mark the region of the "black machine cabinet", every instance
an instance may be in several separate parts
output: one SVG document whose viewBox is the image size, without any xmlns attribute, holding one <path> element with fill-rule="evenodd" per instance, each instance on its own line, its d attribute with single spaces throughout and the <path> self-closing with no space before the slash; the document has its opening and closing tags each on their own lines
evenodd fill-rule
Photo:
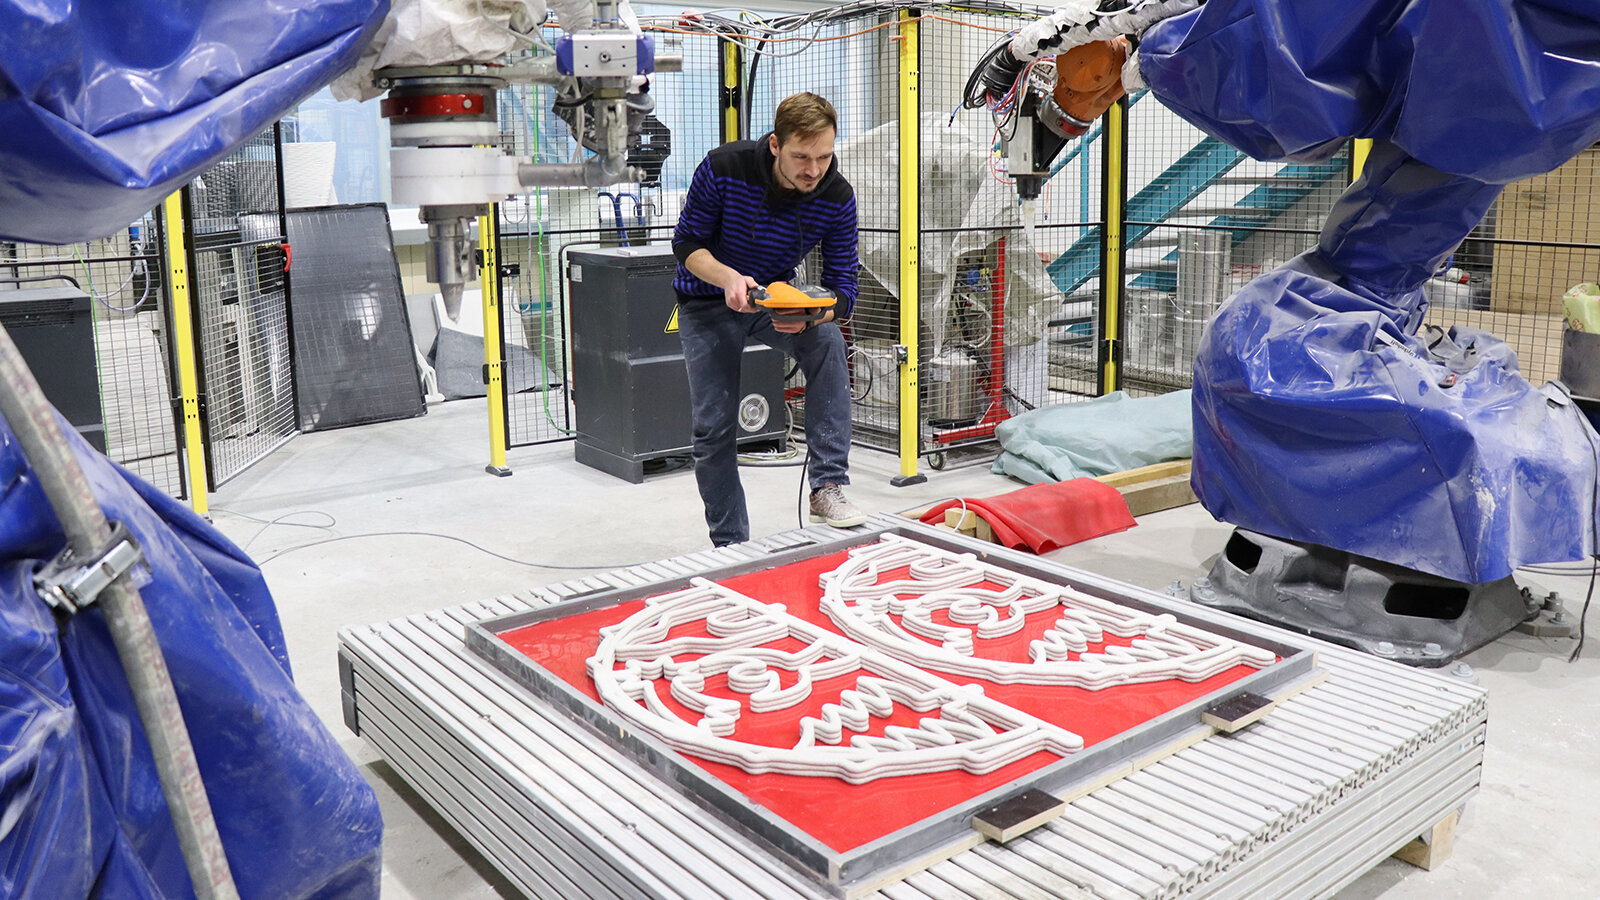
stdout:
<svg viewBox="0 0 1600 900">
<path fill-rule="evenodd" d="M 573 404 L 576 420 L 575 458 L 580 462 L 637 484 L 643 480 L 645 461 L 689 453 L 691 442 L 690 404 L 686 370 L 677 325 L 673 280 L 676 264 L 669 245 L 650 245 L 571 251 L 567 273 L 571 286 Z M 739 442 L 780 440 L 786 431 L 783 395 L 783 353 L 757 343 L 746 348 L 742 368 Z"/>
<path fill-rule="evenodd" d="M 93 314 L 88 295 L 74 287 L 62 286 L 0 291 L 0 319 L 35 376 L 47 399 L 98 452 L 105 453 L 107 448 L 94 335 Z"/>
</svg>

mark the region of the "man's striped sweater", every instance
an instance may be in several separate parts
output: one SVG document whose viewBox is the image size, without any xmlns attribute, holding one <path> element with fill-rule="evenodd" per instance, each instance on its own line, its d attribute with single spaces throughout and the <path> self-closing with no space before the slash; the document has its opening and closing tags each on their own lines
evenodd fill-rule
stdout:
<svg viewBox="0 0 1600 900">
<path fill-rule="evenodd" d="M 838 297 L 835 318 L 848 318 L 858 295 L 857 211 L 853 188 L 839 171 L 836 157 L 816 189 L 806 194 L 778 190 L 773 180 L 773 157 L 765 137 L 758 141 L 734 141 L 712 150 L 695 172 L 671 241 L 678 264 L 674 286 L 682 303 L 703 299 L 722 302 L 722 290 L 691 274 L 683 263 L 697 249 L 706 249 L 720 262 L 762 284 L 793 279 L 795 266 L 820 244 L 823 266 L 819 284 L 833 290 Z"/>
</svg>

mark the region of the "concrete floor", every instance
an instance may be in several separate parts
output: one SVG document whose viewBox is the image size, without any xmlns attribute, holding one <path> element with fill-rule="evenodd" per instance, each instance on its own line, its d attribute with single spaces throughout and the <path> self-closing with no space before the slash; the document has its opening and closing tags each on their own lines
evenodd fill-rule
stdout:
<svg viewBox="0 0 1600 900">
<path fill-rule="evenodd" d="M 568 442 L 510 451 L 511 478 L 485 475 L 488 439 L 482 400 L 433 405 L 423 418 L 300 436 L 211 496 L 215 524 L 260 561 L 279 607 L 299 688 L 377 790 L 386 822 L 383 896 L 388 900 L 489 900 L 520 895 L 419 800 L 365 742 L 349 734 L 341 720 L 335 649 L 337 629 L 467 602 L 582 575 L 553 565 L 606 569 L 696 551 L 709 547 L 691 471 L 673 471 L 634 486 L 575 463 Z M 1338 895 L 1341 900 L 1432 898 L 1591 898 L 1600 895 L 1599 832 L 1590 816 L 1600 803 L 1600 637 L 1577 664 L 1566 663 L 1573 641 L 1511 635 L 1467 657 L 1478 679 L 1492 691 L 1483 788 L 1467 807 L 1453 857 L 1432 873 L 1387 860 Z M 1056 551 L 1050 559 L 1156 589 L 1201 575 L 1231 530 L 1194 505 L 1143 517 L 1135 529 Z M 990 496 L 1019 486 L 979 465 L 930 473 L 928 483 L 900 489 L 888 484 L 899 467 L 892 456 L 859 449 L 853 453 L 851 499 L 868 511 L 901 511 L 951 496 Z M 755 536 L 797 527 L 798 468 L 744 469 Z M 1533 576 L 1528 581 L 1562 593 L 1576 614 L 1589 579 Z M 363 537 L 374 532 L 429 532 L 460 540 L 416 534 Z M 496 558 L 463 542 L 472 542 L 522 563 Z"/>
</svg>

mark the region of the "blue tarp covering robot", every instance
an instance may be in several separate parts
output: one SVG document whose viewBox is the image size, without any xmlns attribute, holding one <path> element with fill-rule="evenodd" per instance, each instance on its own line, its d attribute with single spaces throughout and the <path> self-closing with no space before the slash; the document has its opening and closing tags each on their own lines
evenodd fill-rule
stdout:
<svg viewBox="0 0 1600 900">
<path fill-rule="evenodd" d="M 1219 518 L 1255 531 L 1341 549 L 1471 584 L 1497 580 L 1521 564 L 1582 559 L 1596 550 L 1596 474 L 1600 442 L 1580 411 L 1557 386 L 1536 387 L 1520 377 L 1511 348 L 1486 332 L 1457 327 L 1431 350 L 1417 334 L 1426 304 L 1421 287 L 1483 216 L 1505 183 L 1553 169 L 1600 139 L 1600 12 L 1581 0 L 1309 3 L 1211 0 L 1196 10 L 1160 22 L 1145 33 L 1137 54 L 1141 73 L 1161 101 L 1201 129 L 1261 159 L 1324 158 L 1351 136 L 1375 141 L 1364 171 L 1333 209 L 1315 249 L 1246 285 L 1226 303 L 1208 329 L 1195 363 L 1194 487 L 1206 508 Z"/>
<path fill-rule="evenodd" d="M 278 618 L 260 572 L 244 554 L 193 513 L 115 466 L 72 433 L 75 453 L 109 518 L 126 524 L 143 550 L 151 578 L 141 589 L 178 694 L 240 897 L 328 900 L 377 896 L 382 825 L 373 791 L 294 687 Z M 33 588 L 32 573 L 62 547 L 60 526 L 9 429 L 0 424 L 0 747 L 0 896 L 39 898 L 182 898 L 194 895 L 127 682 L 101 614 L 93 607 L 59 621 Z"/>
<path fill-rule="evenodd" d="M 0 199 L 0 239 L 62 243 L 100 238 L 138 219 L 200 171 L 273 122 L 350 66 L 388 11 L 389 0 L 283 0 L 267 3 L 191 0 L 0 0 Z"/>
<path fill-rule="evenodd" d="M 1374 142 L 1363 173 L 1335 205 L 1314 249 L 1244 286 L 1207 326 L 1194 366 L 1194 489 L 1213 515 L 1252 531 L 1374 559 L 1469 585 L 1501 581 L 1521 564 L 1584 559 L 1596 551 L 1596 476 L 1600 439 L 1560 386 L 1535 387 L 1520 376 L 1511 348 L 1486 332 L 1458 327 L 1424 341 L 1417 336 L 1427 304 L 1422 287 L 1482 218 L 1506 183 L 1554 169 L 1600 138 L 1600 12 L 1584 0 L 1356 0 L 1334 3 L 1287 0 L 1060 0 L 1059 8 L 990 48 L 968 82 L 963 104 L 988 107 L 1009 142 L 1030 141 L 1033 172 L 1012 172 L 1023 198 L 1036 197 L 1052 156 L 1130 86 L 1143 83 L 1160 102 L 1212 137 L 1261 160 L 1325 161 L 1354 137 Z M 1032 62 L 1054 56 L 1056 76 L 1043 88 L 1026 74 Z"/>
</svg>

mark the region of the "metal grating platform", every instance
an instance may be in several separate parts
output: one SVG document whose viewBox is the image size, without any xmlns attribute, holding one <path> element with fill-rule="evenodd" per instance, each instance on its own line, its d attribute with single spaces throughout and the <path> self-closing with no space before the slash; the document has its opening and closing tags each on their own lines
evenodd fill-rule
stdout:
<svg viewBox="0 0 1600 900">
<path fill-rule="evenodd" d="M 887 900 L 990 898 L 1316 897 L 1330 895 L 1463 804 L 1479 785 L 1487 707 L 1482 688 L 1328 645 L 1318 655 L 1328 680 L 1279 705 L 1269 717 L 1232 736 L 1216 735 L 1074 801 L 1063 816 L 1005 845 L 983 843 L 872 895 Z M 808 530 L 577 580 L 522 594 L 340 632 L 346 720 L 443 816 L 528 896 L 544 898 L 818 898 L 826 895 L 562 714 L 541 704 L 465 646 L 468 623 L 594 592 L 673 578 L 811 543 L 818 532 Z M 1079 583 L 1156 596 L 1079 570 L 1056 567 Z"/>
</svg>

